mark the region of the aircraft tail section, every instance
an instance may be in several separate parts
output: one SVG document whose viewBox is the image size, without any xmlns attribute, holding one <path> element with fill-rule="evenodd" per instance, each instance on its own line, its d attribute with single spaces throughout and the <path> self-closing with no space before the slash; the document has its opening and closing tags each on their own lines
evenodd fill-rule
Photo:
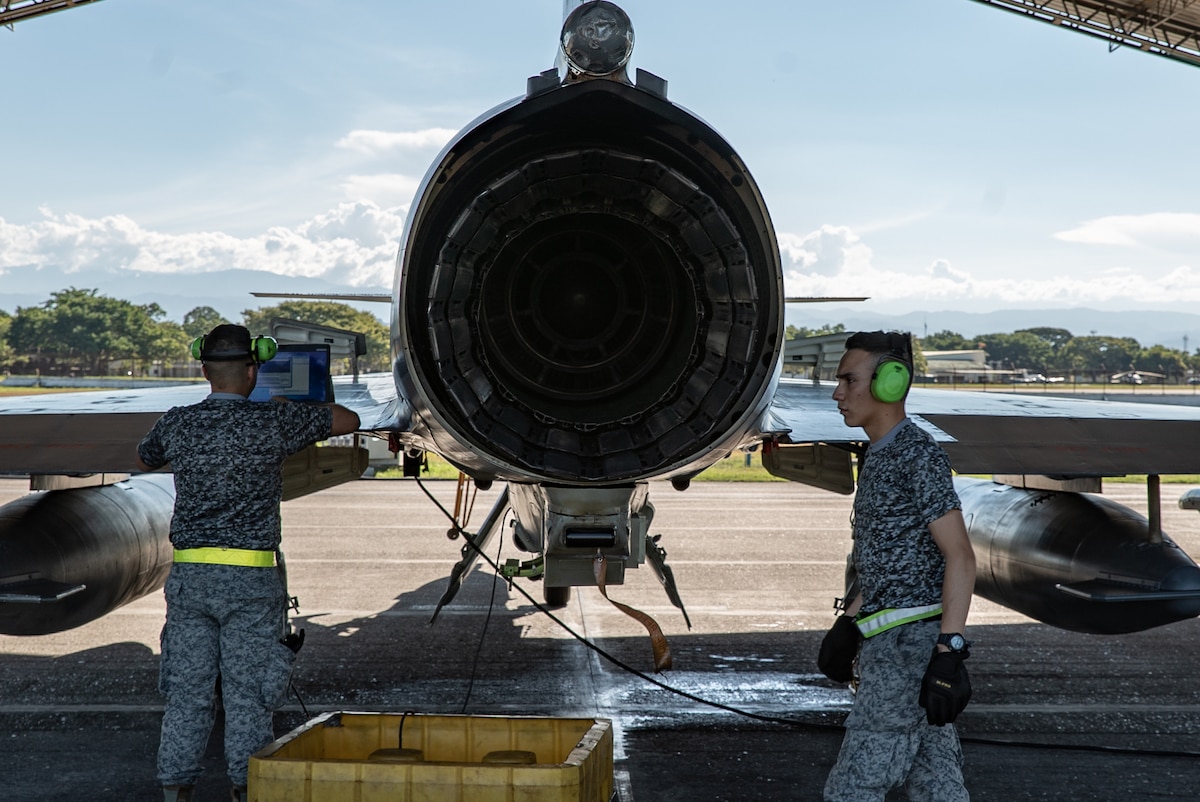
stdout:
<svg viewBox="0 0 1200 802">
<path fill-rule="evenodd" d="M 766 406 L 782 338 L 782 278 L 777 245 L 761 196 L 744 164 L 717 132 L 658 93 L 665 85 L 640 75 L 640 87 L 605 79 L 539 89 L 461 134 L 434 165 L 415 203 L 401 256 L 396 341 L 398 379 L 442 453 L 476 473 L 571 483 L 627 481 L 699 470 L 741 441 Z"/>
</svg>

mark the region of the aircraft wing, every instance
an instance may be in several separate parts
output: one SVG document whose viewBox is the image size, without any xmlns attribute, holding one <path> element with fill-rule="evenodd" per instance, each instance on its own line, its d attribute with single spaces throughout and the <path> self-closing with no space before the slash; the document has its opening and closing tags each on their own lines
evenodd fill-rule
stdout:
<svg viewBox="0 0 1200 802">
<path fill-rule="evenodd" d="M 156 420 L 171 407 L 195 403 L 209 394 L 208 384 L 158 388 L 47 394 L 11 397 L 0 400 L 0 474 L 77 474 L 137 471 L 134 459 L 137 445 Z M 363 431 L 395 431 L 403 428 L 408 420 L 407 405 L 398 397 L 391 374 L 373 374 L 358 377 L 334 376 L 335 400 L 359 414 Z"/>
<path fill-rule="evenodd" d="M 725 454 L 767 438 L 775 474 L 845 493 L 854 490 L 848 444 L 866 441 L 865 433 L 845 426 L 827 385 L 777 380 L 784 338 L 784 275 L 779 246 L 763 194 L 731 142 L 668 97 L 665 78 L 627 66 L 633 43 L 632 22 L 613 4 L 588 3 L 569 13 L 561 32 L 563 65 L 527 78 L 524 94 L 483 114 L 448 142 L 419 185 L 406 220 L 392 294 L 393 373 L 335 381 L 336 399 L 359 414 L 364 432 L 395 433 L 408 449 L 433 449 L 480 483 L 509 482 L 472 544 L 480 549 L 503 528 L 536 560 L 518 565 L 518 575 L 539 577 L 546 599 L 561 606 L 570 587 L 620 585 L 627 572 L 650 560 L 676 602 L 651 523 L 650 479 L 668 479 L 679 489 Z M 960 495 L 980 568 L 976 592 L 1055 626 L 1089 632 L 1134 632 L 1200 614 L 1200 568 L 1144 518 L 1083 493 L 1037 491 L 959 477 Z M 158 587 L 171 560 L 168 533 L 174 493 L 147 477 L 21 498 L 1 512 L 0 633 L 37 634 L 78 626 Z M 907 410 L 945 446 L 958 472 L 1080 476 L 1200 472 L 1200 408 L 1074 400 L 1012 394 L 916 389 Z M 163 411 L 204 397 L 203 386 L 30 397 L 0 401 L 0 473 L 132 473 L 136 444 Z M 361 474 L 367 461 L 321 447 L 284 474 L 297 496 Z M 775 449 L 775 439 L 834 447 Z M 30 617 L 28 606 L 52 598 L 44 617 Z M 1138 590 L 1109 605 L 1114 585 Z"/>
<path fill-rule="evenodd" d="M 1200 407 L 1151 403 L 1135 403 L 1017 394 L 1001 390 L 993 392 L 940 390 L 913 388 L 905 405 L 910 417 L 939 441 L 949 454 L 955 471 L 962 473 L 1037 474 L 1056 476 L 1113 476 L 1131 474 L 1175 474 L 1200 472 Z M 786 440 L 795 443 L 835 443 L 864 442 L 868 439 L 862 429 L 846 427 L 831 397 L 834 384 L 782 379 L 769 409 L 767 430 L 786 431 Z"/>
</svg>

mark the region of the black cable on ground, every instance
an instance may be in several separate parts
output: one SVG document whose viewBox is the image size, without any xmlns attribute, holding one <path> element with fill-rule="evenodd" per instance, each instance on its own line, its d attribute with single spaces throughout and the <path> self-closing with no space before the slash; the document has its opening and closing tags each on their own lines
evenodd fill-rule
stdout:
<svg viewBox="0 0 1200 802">
<path fill-rule="evenodd" d="M 757 721 L 822 732 L 843 731 L 845 726 L 804 721 L 755 713 L 703 698 L 669 685 L 625 663 L 579 634 L 535 599 L 520 585 L 510 583 L 526 600 L 584 646 L 622 670 L 670 693 L 697 703 Z M 965 737 L 960 734 L 960 742 L 982 745 L 1055 751 L 1075 751 L 1142 756 L 1185 758 L 1200 758 L 1200 752 L 1157 750 L 1077 744 L 1052 744 L 971 737 Z M 475 544 L 474 540 L 416 476 L 417 485 L 441 511 L 481 558 L 488 563 L 499 577 L 501 567 Z"/>
<path fill-rule="evenodd" d="M 477 670 L 481 653 L 492 614 L 494 609 L 496 589 L 500 573 L 496 572 L 493 576 L 493 580 L 487 613 L 480 635 L 475 654 L 472 662 L 471 675 L 461 708 L 459 713 L 465 713 L 467 709 L 477 674 Z M 463 535 L 470 541 L 470 536 Z M 498 550 L 497 563 L 500 555 Z"/>
<path fill-rule="evenodd" d="M 307 721 L 311 718 L 309 712 L 299 691 L 293 680 L 289 678 L 289 687 L 295 697 L 301 708 L 305 721 Z"/>
</svg>

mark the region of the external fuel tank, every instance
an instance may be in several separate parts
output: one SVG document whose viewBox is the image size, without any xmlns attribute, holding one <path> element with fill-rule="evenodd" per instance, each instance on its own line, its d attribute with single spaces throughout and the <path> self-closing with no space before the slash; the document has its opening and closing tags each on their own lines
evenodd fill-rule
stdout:
<svg viewBox="0 0 1200 802">
<path fill-rule="evenodd" d="M 143 475 L 105 486 L 35 492 L 0 507 L 0 633 L 12 635 L 37 635 L 67 630 L 87 623 L 161 587 L 172 562 L 172 550 L 168 536 L 175 495 L 172 475 Z"/>
<path fill-rule="evenodd" d="M 959 477 L 954 479 L 977 560 L 976 594 L 1058 628 L 1097 634 L 1118 634 L 1144 630 L 1200 615 L 1200 567 L 1166 535 L 1152 537 L 1147 519 L 1130 509 L 1094 494 L 1023 489 L 983 480 Z"/>
</svg>

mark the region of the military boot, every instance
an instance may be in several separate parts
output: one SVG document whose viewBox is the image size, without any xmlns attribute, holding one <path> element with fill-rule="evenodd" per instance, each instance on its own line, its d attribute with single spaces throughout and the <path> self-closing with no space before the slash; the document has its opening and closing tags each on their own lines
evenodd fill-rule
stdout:
<svg viewBox="0 0 1200 802">
<path fill-rule="evenodd" d="M 194 786 L 166 786 L 163 788 L 164 798 L 164 802 L 192 802 Z"/>
</svg>

